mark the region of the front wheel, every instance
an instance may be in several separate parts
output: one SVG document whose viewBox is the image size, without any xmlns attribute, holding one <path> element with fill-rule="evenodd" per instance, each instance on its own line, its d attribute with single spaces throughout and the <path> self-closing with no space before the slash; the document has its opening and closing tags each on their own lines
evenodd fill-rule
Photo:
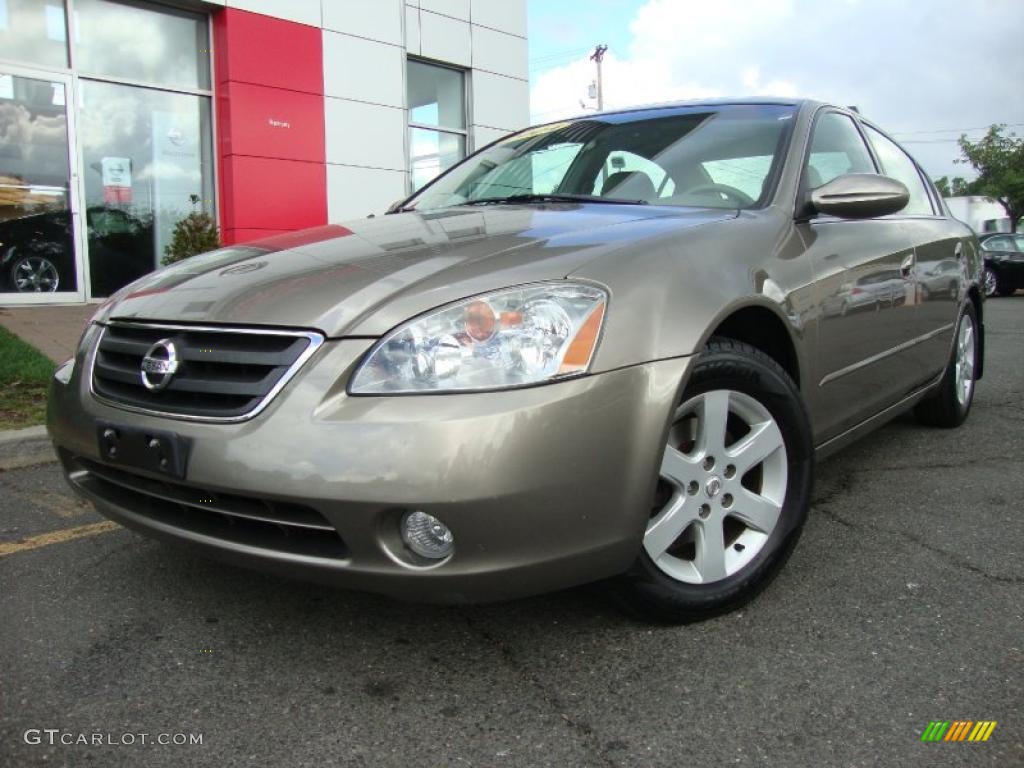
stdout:
<svg viewBox="0 0 1024 768">
<path fill-rule="evenodd" d="M 15 259 L 10 270 L 10 282 L 16 292 L 22 293 L 29 292 L 54 292 L 58 290 L 60 280 L 58 268 L 48 257 L 36 254 L 30 254 Z"/>
<path fill-rule="evenodd" d="M 657 488 L 638 560 L 619 580 L 615 593 L 626 608 L 648 619 L 677 623 L 697 621 L 732 610 L 755 596 L 779 571 L 797 541 L 808 512 L 812 480 L 813 450 L 809 421 L 796 384 L 776 362 L 752 346 L 726 339 L 713 339 L 701 356 L 673 418 L 663 456 Z"/>
</svg>

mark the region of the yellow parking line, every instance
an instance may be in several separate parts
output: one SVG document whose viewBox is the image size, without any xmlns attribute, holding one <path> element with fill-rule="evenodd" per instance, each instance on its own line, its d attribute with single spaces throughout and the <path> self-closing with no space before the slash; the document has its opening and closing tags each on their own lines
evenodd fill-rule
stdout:
<svg viewBox="0 0 1024 768">
<path fill-rule="evenodd" d="M 0 542 L 0 557 L 47 546 L 120 529 L 120 525 L 111 521 L 102 522 L 73 528 L 60 530 L 36 536 L 16 542 Z"/>
</svg>

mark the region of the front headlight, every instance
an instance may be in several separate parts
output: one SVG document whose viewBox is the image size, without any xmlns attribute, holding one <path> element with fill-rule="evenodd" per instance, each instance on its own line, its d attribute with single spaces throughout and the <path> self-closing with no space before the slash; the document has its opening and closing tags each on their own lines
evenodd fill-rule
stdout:
<svg viewBox="0 0 1024 768">
<path fill-rule="evenodd" d="M 542 283 L 498 291 L 454 303 L 406 323 L 382 338 L 371 350 L 352 378 L 349 389 L 351 394 L 396 394 L 490 390 L 526 386 L 586 373 L 597 344 L 607 302 L 607 292 L 590 285 L 567 283 Z"/>
</svg>

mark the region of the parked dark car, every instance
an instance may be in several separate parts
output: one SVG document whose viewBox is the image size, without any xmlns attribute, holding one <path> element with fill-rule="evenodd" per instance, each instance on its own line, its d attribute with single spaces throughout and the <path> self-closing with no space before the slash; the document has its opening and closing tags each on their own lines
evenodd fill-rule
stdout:
<svg viewBox="0 0 1024 768">
<path fill-rule="evenodd" d="M 1008 296 L 1020 288 L 1024 288 L 1024 234 L 1008 233 L 994 233 L 979 237 L 984 260 L 984 282 L 986 295 Z"/>
<path fill-rule="evenodd" d="M 57 210 L 25 216 L 0 222 L 0 290 L 19 293 L 74 291 L 77 287 L 69 214 L 68 210 Z M 119 209 L 95 205 L 86 210 L 91 286 L 93 296 L 108 296 L 122 286 L 154 269 L 153 246 L 153 228 L 151 220 L 134 216 Z"/>
<path fill-rule="evenodd" d="M 19 293 L 45 293 L 77 290 L 70 222 L 68 210 L 56 210 L 24 216 L 0 222 L 0 290 Z"/>
<path fill-rule="evenodd" d="M 610 587 L 627 608 L 662 621 L 692 621 L 738 607 L 772 581 L 797 542 L 811 503 L 813 463 L 910 408 L 926 424 L 953 429 L 967 418 L 984 361 L 981 260 L 973 230 L 950 216 L 920 168 L 897 144 L 854 111 L 807 101 L 761 100 L 680 104 L 589 115 L 512 133 L 467 158 L 385 215 L 198 255 L 151 274 L 113 296 L 90 322 L 75 356 L 54 373 L 47 424 L 70 484 L 104 515 L 150 536 L 185 543 L 236 563 L 417 600 L 501 600 L 613 577 Z M 843 299 L 869 275 L 873 310 L 842 313 Z M 863 478 L 885 494 L 885 472 Z"/>
</svg>

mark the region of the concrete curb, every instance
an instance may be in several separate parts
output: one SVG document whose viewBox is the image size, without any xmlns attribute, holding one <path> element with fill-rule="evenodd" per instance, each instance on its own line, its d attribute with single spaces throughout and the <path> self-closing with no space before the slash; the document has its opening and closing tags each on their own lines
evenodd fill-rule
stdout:
<svg viewBox="0 0 1024 768">
<path fill-rule="evenodd" d="M 27 460 L 33 463 L 40 463 L 47 454 L 56 459 L 51 442 L 44 426 L 37 426 L 24 429 L 0 431 L 0 468 L 13 468 Z"/>
<path fill-rule="evenodd" d="M 0 431 L 0 446 L 8 446 L 9 444 L 40 439 L 40 438 L 48 440 L 45 425 L 37 426 L 15 430 L 4 430 Z"/>
</svg>

